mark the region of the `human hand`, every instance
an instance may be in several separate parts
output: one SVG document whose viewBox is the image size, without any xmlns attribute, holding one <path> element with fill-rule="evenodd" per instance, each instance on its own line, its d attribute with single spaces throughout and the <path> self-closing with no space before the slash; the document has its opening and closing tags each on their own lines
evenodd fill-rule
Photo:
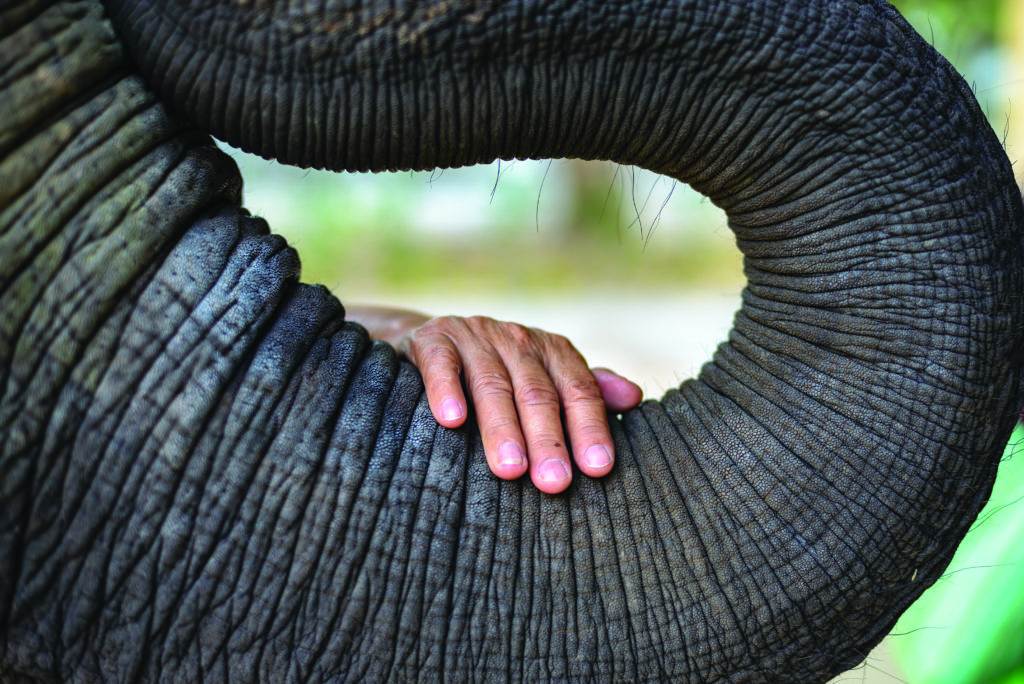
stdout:
<svg viewBox="0 0 1024 684">
<path fill-rule="evenodd" d="M 607 410 L 618 412 L 633 408 L 643 399 L 639 386 L 607 369 L 589 369 L 583 357 L 565 337 L 517 324 L 484 317 L 446 316 L 424 320 L 390 341 L 418 367 L 423 377 L 431 410 L 438 423 L 452 429 L 464 424 L 469 411 L 462 380 L 473 402 L 490 470 L 501 479 L 517 479 L 528 470 L 535 487 L 551 495 L 565 490 L 573 480 L 561 415 L 563 411 L 575 462 L 584 474 L 598 478 L 611 472 L 615 454 L 607 420 Z"/>
</svg>

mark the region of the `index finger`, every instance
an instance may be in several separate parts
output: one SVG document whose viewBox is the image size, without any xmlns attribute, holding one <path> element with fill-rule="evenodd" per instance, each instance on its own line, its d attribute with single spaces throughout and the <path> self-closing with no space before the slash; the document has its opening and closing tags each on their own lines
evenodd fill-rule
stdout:
<svg viewBox="0 0 1024 684">
<path fill-rule="evenodd" d="M 467 415 L 467 405 L 460 379 L 462 360 L 454 342 L 444 334 L 433 333 L 416 338 L 410 346 L 410 356 L 421 372 L 431 410 L 438 423 L 449 428 L 457 428 L 465 422 Z"/>
</svg>

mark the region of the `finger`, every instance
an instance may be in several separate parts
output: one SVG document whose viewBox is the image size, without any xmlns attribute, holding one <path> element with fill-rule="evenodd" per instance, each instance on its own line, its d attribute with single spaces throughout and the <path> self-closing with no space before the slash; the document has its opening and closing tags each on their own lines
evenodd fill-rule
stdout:
<svg viewBox="0 0 1024 684">
<path fill-rule="evenodd" d="M 528 464 L 524 439 L 519 426 L 519 419 L 514 401 L 513 386 L 501 358 L 493 348 L 473 347 L 464 350 L 466 383 L 474 406 L 489 467 L 495 476 L 509 480 L 519 478 L 526 472 Z"/>
<path fill-rule="evenodd" d="M 467 406 L 460 380 L 461 358 L 452 340 L 443 334 L 433 334 L 417 338 L 410 345 L 410 357 L 421 372 L 431 410 L 438 423 L 446 427 L 455 428 L 463 424 L 467 415 Z"/>
<path fill-rule="evenodd" d="M 643 391 L 638 385 L 608 369 L 602 368 L 593 368 L 592 373 L 601 391 L 603 399 L 609 410 L 616 412 L 624 412 L 636 407 L 643 400 Z"/>
<path fill-rule="evenodd" d="M 607 411 L 600 387 L 579 353 L 566 342 L 545 358 L 552 378 L 554 378 L 564 411 L 575 462 L 582 472 L 591 477 L 602 477 L 610 472 L 614 463 L 614 447 L 607 422 Z"/>
<path fill-rule="evenodd" d="M 572 481 L 572 473 L 561 420 L 558 393 L 542 363 L 533 355 L 519 355 L 505 359 L 512 378 L 516 406 L 527 445 L 531 480 L 538 489 L 550 494 L 555 494 L 565 490 Z"/>
</svg>

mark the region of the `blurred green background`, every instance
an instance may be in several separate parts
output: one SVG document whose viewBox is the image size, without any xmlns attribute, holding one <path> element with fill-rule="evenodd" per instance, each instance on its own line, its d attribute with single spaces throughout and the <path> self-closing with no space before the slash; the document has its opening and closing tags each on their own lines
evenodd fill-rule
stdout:
<svg viewBox="0 0 1024 684">
<path fill-rule="evenodd" d="M 721 211 L 687 187 L 634 167 L 570 160 L 504 162 L 436 173 L 342 174 L 296 170 L 231 150 L 243 171 L 247 207 L 264 217 L 300 251 L 304 281 L 328 283 L 343 301 L 411 306 L 434 313 L 481 314 L 517 320 L 568 335 L 595 365 L 608 365 L 639 381 L 653 397 L 694 373 L 726 334 L 743 282 L 740 257 Z M 1024 429 L 1019 427 L 1007 450 L 992 498 L 941 580 L 906 613 L 882 646 L 837 681 L 984 682 L 1024 684 L 1024 459 L 1013 454 L 1024 447 Z M 1024 148 L 1024 0 L 904 0 L 895 4 L 925 38 L 932 42 L 965 76 L 1014 162 Z"/>
</svg>

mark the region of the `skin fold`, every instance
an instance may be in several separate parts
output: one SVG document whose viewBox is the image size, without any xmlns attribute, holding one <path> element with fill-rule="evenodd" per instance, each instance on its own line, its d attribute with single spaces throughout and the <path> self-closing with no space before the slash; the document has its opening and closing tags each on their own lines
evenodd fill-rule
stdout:
<svg viewBox="0 0 1024 684">
<path fill-rule="evenodd" d="M 907 606 L 940 576 L 989 493 L 1003 448 L 1021 406 L 1020 365 L 1024 324 L 1024 208 L 1003 150 L 962 78 L 887 4 L 871 0 L 432 2 L 12 1 L 0 5 L 0 659 L 4 681 L 379 681 L 383 680 L 822 681 L 860 662 Z M 727 212 L 749 279 L 731 332 L 698 377 L 608 422 L 617 460 L 606 478 L 579 477 L 558 497 L 491 476 L 476 420 L 450 430 L 435 421 L 419 373 L 386 343 L 373 341 L 324 287 L 300 283 L 296 253 L 241 206 L 241 178 L 209 134 L 288 163 L 351 170 L 419 169 L 517 157 L 573 157 L 635 163 L 690 183 Z"/>
</svg>

